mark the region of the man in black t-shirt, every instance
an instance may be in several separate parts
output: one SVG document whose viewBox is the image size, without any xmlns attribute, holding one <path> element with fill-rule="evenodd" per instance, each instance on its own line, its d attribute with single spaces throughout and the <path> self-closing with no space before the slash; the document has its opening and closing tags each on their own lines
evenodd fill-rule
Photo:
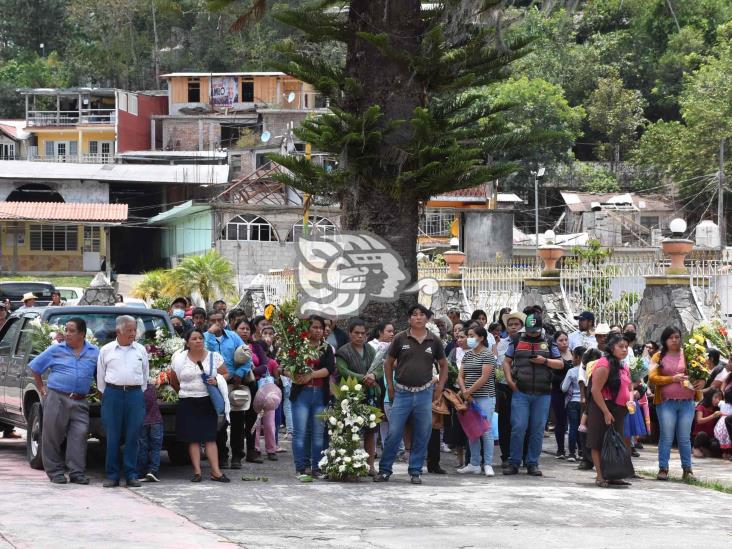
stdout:
<svg viewBox="0 0 732 549">
<path fill-rule="evenodd" d="M 425 328 L 433 312 L 421 305 L 413 305 L 409 311 L 409 329 L 396 335 L 389 349 L 384 368 L 389 398 L 392 403 L 389 420 L 389 430 L 379 468 L 379 474 L 374 478 L 374 482 L 384 482 L 389 480 L 406 422 L 411 415 L 413 419 L 412 444 L 408 470 L 413 484 L 421 484 L 422 467 L 432 429 L 432 401 L 442 393 L 447 377 L 448 365 L 442 343 L 439 338 Z M 436 362 L 439 366 L 439 377 L 435 388 L 433 368 Z M 397 363 L 396 376 L 392 375 L 395 362 Z"/>
</svg>

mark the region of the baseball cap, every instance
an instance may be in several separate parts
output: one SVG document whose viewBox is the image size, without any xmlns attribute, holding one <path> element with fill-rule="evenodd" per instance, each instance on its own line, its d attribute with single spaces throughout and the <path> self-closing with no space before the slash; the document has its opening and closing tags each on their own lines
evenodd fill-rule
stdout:
<svg viewBox="0 0 732 549">
<path fill-rule="evenodd" d="M 534 333 L 539 332 L 543 329 L 543 324 L 541 316 L 533 314 L 531 314 L 526 317 L 525 326 L 525 331 Z"/>
<path fill-rule="evenodd" d="M 595 316 L 592 312 L 588 311 L 584 311 L 579 315 L 574 317 L 576 321 L 577 320 L 589 320 L 594 322 L 595 320 Z"/>
</svg>

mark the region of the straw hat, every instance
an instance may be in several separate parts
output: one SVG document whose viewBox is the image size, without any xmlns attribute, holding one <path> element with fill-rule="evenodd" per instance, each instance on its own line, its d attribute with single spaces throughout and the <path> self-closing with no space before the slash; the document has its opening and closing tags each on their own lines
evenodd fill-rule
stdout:
<svg viewBox="0 0 732 549">
<path fill-rule="evenodd" d="M 32 292 L 28 292 L 24 294 L 22 298 L 22 301 L 25 302 L 32 299 L 38 299 Z"/>
<path fill-rule="evenodd" d="M 521 321 L 522 325 L 524 324 L 526 319 L 526 315 L 519 311 L 513 311 L 503 315 L 502 319 L 504 326 L 507 326 L 509 319 L 517 319 Z"/>
<path fill-rule="evenodd" d="M 611 333 L 610 326 L 606 323 L 600 323 L 595 327 L 594 332 L 595 335 L 607 335 Z"/>
</svg>

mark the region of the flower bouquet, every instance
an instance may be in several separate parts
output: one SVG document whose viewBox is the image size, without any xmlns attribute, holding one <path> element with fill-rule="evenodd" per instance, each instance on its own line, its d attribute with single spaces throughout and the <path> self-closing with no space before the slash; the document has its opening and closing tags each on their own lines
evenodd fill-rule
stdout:
<svg viewBox="0 0 732 549">
<path fill-rule="evenodd" d="M 368 455 L 361 447 L 361 430 L 367 427 L 373 429 L 381 421 L 383 414 L 381 410 L 364 402 L 366 396 L 362 385 L 354 378 L 350 377 L 331 389 L 336 399 L 333 405 L 324 411 L 319 417 L 325 420 L 329 435 L 330 447 L 323 452 L 323 456 L 318 465 L 321 470 L 326 473 L 331 480 L 356 480 L 368 473 Z"/>
<path fill-rule="evenodd" d="M 686 366 L 686 375 L 690 378 L 683 383 L 688 389 L 694 389 L 693 382 L 699 380 L 706 380 L 710 373 L 706 365 L 707 360 L 706 339 L 696 328 L 685 343 L 683 349 Z"/>
<path fill-rule="evenodd" d="M 629 364 L 631 380 L 636 381 L 641 380 L 645 377 L 647 373 L 647 369 L 646 364 L 642 356 L 638 355 L 640 356 L 635 356 L 633 360 Z"/>
<path fill-rule="evenodd" d="M 184 348 L 184 340 L 176 336 L 171 337 L 167 330 L 163 329 L 157 330 L 154 338 L 146 341 L 144 345 L 148 354 L 149 366 L 149 372 L 150 382 L 155 382 L 157 399 L 165 403 L 173 403 L 178 401 L 178 396 L 170 384 L 169 377 L 169 369 L 173 355 Z"/>
<path fill-rule="evenodd" d="M 717 349 L 724 358 L 729 359 L 732 357 L 732 342 L 730 339 L 727 326 L 718 320 L 702 323 L 696 331 L 706 339 L 707 344 Z"/>
<path fill-rule="evenodd" d="M 313 366 L 320 354 L 320 349 L 311 347 L 309 343 L 309 321 L 298 317 L 296 313 L 298 303 L 294 300 L 288 300 L 276 308 L 269 304 L 265 311 L 265 316 L 271 323 L 278 337 L 277 361 L 281 367 L 289 373 L 291 377 L 310 374 Z"/>
</svg>

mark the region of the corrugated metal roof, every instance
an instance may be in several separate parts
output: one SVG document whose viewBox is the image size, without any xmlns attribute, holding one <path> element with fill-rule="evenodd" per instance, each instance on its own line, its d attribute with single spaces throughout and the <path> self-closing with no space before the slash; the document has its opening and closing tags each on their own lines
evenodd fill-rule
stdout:
<svg viewBox="0 0 732 549">
<path fill-rule="evenodd" d="M 99 164 L 19 161 L 0 161 L 0 178 L 24 179 L 65 180 L 90 180 L 116 182 L 199 184 L 224 184 L 228 182 L 229 165 L 179 165 L 125 164 Z"/>
<path fill-rule="evenodd" d="M 484 202 L 489 200 L 489 195 L 490 189 L 488 184 L 486 183 L 477 186 L 452 191 L 431 197 L 431 200 L 438 201 L 455 201 L 468 202 L 475 201 Z M 513 193 L 497 193 L 497 202 L 523 202 L 522 199 Z"/>
<path fill-rule="evenodd" d="M 90 203 L 60 203 L 38 202 L 0 202 L 0 219 L 34 220 L 45 221 L 84 221 L 117 222 L 126 221 L 128 217 L 128 204 Z"/>
<path fill-rule="evenodd" d="M 641 211 L 661 212 L 665 211 L 669 212 L 675 210 L 671 201 L 666 197 L 659 195 L 645 195 L 633 193 L 594 193 L 561 191 L 560 194 L 571 212 L 578 213 L 587 212 L 591 210 L 591 203 L 596 202 L 603 204 L 609 204 L 628 203 Z"/>
<path fill-rule="evenodd" d="M 214 77 L 229 76 L 289 76 L 281 72 L 207 72 L 177 72 L 175 73 L 170 73 L 161 75 L 161 78 L 179 77 L 207 77 L 212 76 Z"/>
</svg>

